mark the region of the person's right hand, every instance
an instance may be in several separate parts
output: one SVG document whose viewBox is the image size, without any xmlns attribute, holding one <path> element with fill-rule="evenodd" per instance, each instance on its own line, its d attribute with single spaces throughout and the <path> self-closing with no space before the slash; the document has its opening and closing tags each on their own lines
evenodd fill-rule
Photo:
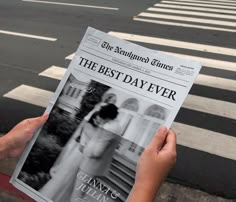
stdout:
<svg viewBox="0 0 236 202">
<path fill-rule="evenodd" d="M 136 173 L 135 183 L 132 191 L 128 201 L 130 202 L 137 201 L 135 202 L 144 201 L 153 201 L 157 192 L 165 178 L 175 163 L 176 161 L 176 137 L 175 133 L 171 130 L 167 131 L 166 127 L 162 126 L 157 132 L 154 137 L 150 144 L 145 149 L 138 162 Z"/>
</svg>

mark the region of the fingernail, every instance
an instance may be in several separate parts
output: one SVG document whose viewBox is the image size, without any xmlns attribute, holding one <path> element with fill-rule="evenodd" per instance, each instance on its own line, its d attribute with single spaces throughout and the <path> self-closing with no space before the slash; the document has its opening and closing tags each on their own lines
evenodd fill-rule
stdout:
<svg viewBox="0 0 236 202">
<path fill-rule="evenodd" d="M 167 131 L 167 130 L 166 126 L 162 126 L 159 128 L 159 132 L 164 133 L 168 132 Z"/>
</svg>

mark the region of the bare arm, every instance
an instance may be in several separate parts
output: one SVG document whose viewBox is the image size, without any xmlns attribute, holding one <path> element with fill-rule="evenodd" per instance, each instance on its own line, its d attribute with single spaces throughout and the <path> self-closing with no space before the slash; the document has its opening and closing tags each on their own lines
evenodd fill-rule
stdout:
<svg viewBox="0 0 236 202">
<path fill-rule="evenodd" d="M 128 198 L 127 202 L 154 202 L 156 194 L 164 180 L 175 163 L 176 159 L 176 137 L 175 133 L 171 130 L 167 131 L 166 127 L 161 127 L 158 131 L 154 137 L 152 141 L 144 151 L 140 158 L 138 163 L 136 176 L 134 185 L 132 190 Z"/>
</svg>

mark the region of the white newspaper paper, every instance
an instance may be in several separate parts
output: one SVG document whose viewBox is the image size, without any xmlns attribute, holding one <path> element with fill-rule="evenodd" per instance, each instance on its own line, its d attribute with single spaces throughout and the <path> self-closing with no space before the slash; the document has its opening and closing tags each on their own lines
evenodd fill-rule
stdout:
<svg viewBox="0 0 236 202">
<path fill-rule="evenodd" d="M 135 169 L 137 160 L 154 135 L 156 130 L 162 125 L 170 127 L 201 68 L 201 64 L 197 62 L 175 57 L 155 50 L 151 50 L 117 38 L 89 27 L 84 37 L 54 95 L 51 99 L 46 110 L 50 115 L 46 124 L 36 133 L 24 152 L 17 166 L 11 181 L 16 187 L 30 196 L 37 201 L 76 202 L 100 202 L 125 201 L 131 189 L 134 182 Z"/>
</svg>

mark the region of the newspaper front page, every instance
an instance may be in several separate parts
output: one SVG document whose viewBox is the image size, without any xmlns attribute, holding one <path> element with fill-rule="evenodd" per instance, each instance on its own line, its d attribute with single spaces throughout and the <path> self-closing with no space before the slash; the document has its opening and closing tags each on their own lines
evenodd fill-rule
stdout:
<svg viewBox="0 0 236 202">
<path fill-rule="evenodd" d="M 201 68 L 201 63 L 175 57 L 122 40 L 89 27 L 84 37 L 54 95 L 50 100 L 46 112 L 51 114 L 45 125 L 36 133 L 24 152 L 11 179 L 12 184 L 30 196 L 37 201 L 74 202 L 125 202 L 134 182 L 136 164 L 145 147 L 149 144 L 157 129 L 162 125 L 170 127 L 175 117 Z"/>
</svg>

